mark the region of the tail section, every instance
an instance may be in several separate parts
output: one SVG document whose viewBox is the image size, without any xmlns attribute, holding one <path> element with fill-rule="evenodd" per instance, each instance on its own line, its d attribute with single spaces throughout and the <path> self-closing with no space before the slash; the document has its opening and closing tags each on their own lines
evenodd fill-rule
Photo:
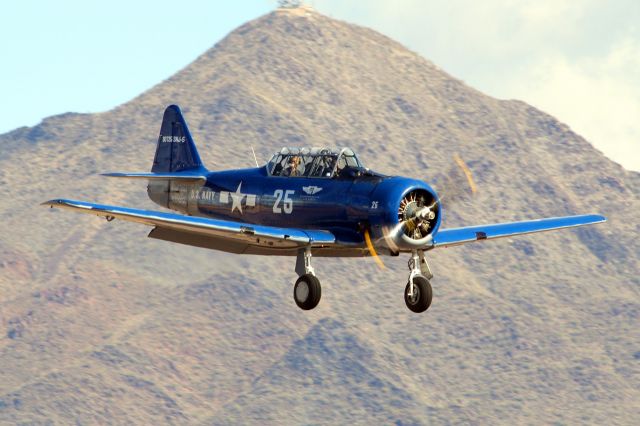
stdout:
<svg viewBox="0 0 640 426">
<path fill-rule="evenodd" d="M 180 109 L 177 105 L 170 105 L 165 110 L 159 136 L 155 155 L 151 171 L 153 173 L 171 173 L 185 171 L 205 171 L 205 170 L 192 138 Z"/>
<path fill-rule="evenodd" d="M 155 156 L 150 173 L 135 173 L 121 172 L 104 174 L 105 176 L 134 179 L 143 179 L 148 181 L 147 192 L 151 200 L 162 206 L 192 214 L 188 196 L 193 190 L 202 186 L 206 182 L 208 170 L 203 165 L 180 109 L 177 105 L 170 105 L 165 110 L 158 140 Z M 193 208 L 197 210 L 197 205 Z"/>
</svg>

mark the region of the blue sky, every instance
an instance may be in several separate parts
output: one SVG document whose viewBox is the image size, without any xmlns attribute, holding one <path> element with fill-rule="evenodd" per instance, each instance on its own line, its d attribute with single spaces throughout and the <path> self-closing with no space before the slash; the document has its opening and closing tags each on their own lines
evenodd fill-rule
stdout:
<svg viewBox="0 0 640 426">
<path fill-rule="evenodd" d="M 309 4 L 324 14 L 375 29 L 399 41 L 472 86 L 495 97 L 521 99 L 554 115 L 585 137 L 608 156 L 631 169 L 640 170 L 640 0 L 486 0 L 482 2 L 467 0 L 371 0 L 367 1 L 309 0 Z M 236 27 L 275 8 L 278 2 L 265 0 L 221 1 L 185 0 L 180 2 L 115 0 L 108 2 L 67 0 L 49 1 L 26 0 L 3 5 L 0 33 L 0 94 L 0 134 L 23 125 L 35 125 L 44 117 L 65 112 L 95 112 L 107 110 L 134 97 L 182 68 Z"/>
<path fill-rule="evenodd" d="M 105 111 L 132 98 L 181 69 L 243 22 L 267 12 L 275 6 L 263 0 L 241 2 L 185 1 L 121 1 L 65 0 L 47 1 L 25 0 L 3 3 L 0 30 L 0 55 L 3 61 L 0 70 L 0 91 L 2 98 L 0 105 L 0 134 L 23 125 L 35 125 L 44 117 L 69 111 L 80 112 Z"/>
</svg>

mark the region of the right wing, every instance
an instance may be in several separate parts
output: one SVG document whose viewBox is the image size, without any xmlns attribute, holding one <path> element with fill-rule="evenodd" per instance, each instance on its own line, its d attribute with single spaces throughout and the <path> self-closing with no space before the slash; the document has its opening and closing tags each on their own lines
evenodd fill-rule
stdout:
<svg viewBox="0 0 640 426">
<path fill-rule="evenodd" d="M 477 241 L 500 238 L 532 233 L 561 229 L 605 222 L 606 218 L 600 215 L 583 215 L 559 217 L 525 221 L 456 228 L 446 229 L 438 231 L 433 237 L 432 248 L 452 246 Z"/>
<path fill-rule="evenodd" d="M 41 203 L 48 206 L 101 216 L 111 220 L 115 218 L 156 227 L 150 232 L 149 237 L 185 244 L 237 253 L 260 254 L 294 254 L 298 249 L 306 247 L 327 247 L 335 244 L 335 236 L 331 232 L 323 230 L 306 230 L 256 225 L 225 220 L 221 220 L 177 214 L 97 204 L 73 200 L 56 199 Z"/>
</svg>

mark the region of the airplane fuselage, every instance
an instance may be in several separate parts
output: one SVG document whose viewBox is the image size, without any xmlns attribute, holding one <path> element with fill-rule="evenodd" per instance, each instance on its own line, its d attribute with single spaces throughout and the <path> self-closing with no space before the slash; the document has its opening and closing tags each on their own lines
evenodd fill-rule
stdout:
<svg viewBox="0 0 640 426">
<path fill-rule="evenodd" d="M 322 178 L 269 176 L 266 167 L 214 172 L 209 172 L 205 183 L 191 183 L 175 181 L 151 182 L 148 187 L 149 197 L 157 204 L 189 215 L 236 221 L 240 220 L 247 223 L 280 227 L 295 227 L 303 229 L 327 229 L 340 235 L 341 241 L 346 241 L 364 247 L 362 229 L 369 227 L 379 227 L 398 222 L 398 202 L 405 194 L 417 189 L 423 189 L 433 193 L 433 189 L 422 181 L 401 177 L 367 173 L 357 177 L 341 178 Z"/>
</svg>

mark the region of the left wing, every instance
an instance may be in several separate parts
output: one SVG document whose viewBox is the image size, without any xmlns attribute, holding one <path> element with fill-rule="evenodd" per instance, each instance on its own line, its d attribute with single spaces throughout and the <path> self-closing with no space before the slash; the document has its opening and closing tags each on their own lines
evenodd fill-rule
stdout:
<svg viewBox="0 0 640 426">
<path fill-rule="evenodd" d="M 432 248 L 453 246 L 476 241 L 514 236 L 524 234 L 540 232 L 606 222 L 605 216 L 595 215 L 584 215 L 560 217 L 516 222 L 475 226 L 446 229 L 438 231 L 433 237 Z"/>
<path fill-rule="evenodd" d="M 149 237 L 196 246 L 238 253 L 261 254 L 292 254 L 284 252 L 306 247 L 325 247 L 335 243 L 335 237 L 331 232 L 323 230 L 306 230 L 256 225 L 238 222 L 182 215 L 178 214 L 104 205 L 72 200 L 56 199 L 42 203 L 42 205 L 102 216 L 110 220 L 115 218 L 156 227 L 150 232 Z"/>
</svg>

